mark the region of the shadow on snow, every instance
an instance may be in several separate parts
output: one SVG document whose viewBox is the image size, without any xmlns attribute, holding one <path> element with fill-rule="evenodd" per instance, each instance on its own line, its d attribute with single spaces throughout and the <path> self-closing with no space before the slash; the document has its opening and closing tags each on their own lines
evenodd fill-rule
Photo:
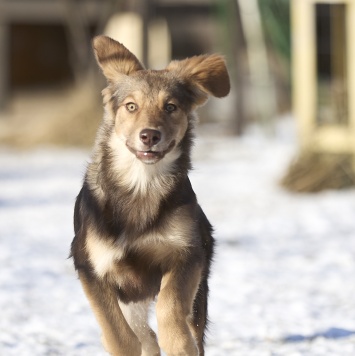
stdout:
<svg viewBox="0 0 355 356">
<path fill-rule="evenodd" d="M 340 328 L 337 328 L 333 327 L 335 328 L 330 328 L 322 332 L 316 333 L 312 335 L 306 335 L 296 334 L 287 336 L 282 340 L 285 342 L 291 343 L 293 342 L 297 342 L 312 341 L 318 338 L 333 339 L 337 339 L 346 338 L 355 335 L 355 331 L 348 330 Z"/>
</svg>

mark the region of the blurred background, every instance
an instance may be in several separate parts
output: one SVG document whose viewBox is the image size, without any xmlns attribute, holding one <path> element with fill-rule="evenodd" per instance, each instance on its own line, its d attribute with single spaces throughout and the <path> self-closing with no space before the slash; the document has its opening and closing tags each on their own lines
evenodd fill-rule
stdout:
<svg viewBox="0 0 355 356">
<path fill-rule="evenodd" d="M 268 355 L 355 356 L 355 188 L 355 0 L 0 0 L 0 354 L 9 356 L 58 355 L 104 355 L 99 339 L 99 331 L 76 277 L 68 252 L 73 233 L 72 213 L 95 135 L 103 114 L 101 94 L 105 81 L 95 62 L 90 41 L 96 34 L 106 34 L 121 42 L 148 67 L 161 70 L 172 60 L 207 53 L 220 53 L 225 56 L 232 82 L 231 95 L 222 99 L 212 99 L 198 111 L 200 119 L 190 178 L 205 212 L 215 227 L 217 250 L 211 281 L 210 336 L 207 341 L 207 355 Z"/>
<path fill-rule="evenodd" d="M 260 123 L 271 132 L 274 118 L 291 112 L 290 42 L 290 5 L 288 0 L 243 1 L 221 0 L 134 0 L 130 1 L 118 0 L 1 0 L 0 9 L 0 138 L 2 143 L 23 146 L 44 143 L 67 145 L 87 145 L 92 143 L 101 108 L 99 93 L 103 85 L 92 54 L 91 39 L 94 35 L 105 33 L 121 41 L 148 66 L 156 69 L 163 68 L 172 58 L 179 59 L 204 53 L 220 52 L 226 56 L 233 84 L 231 96 L 221 102 L 212 100 L 200 116 L 202 122 L 217 122 L 220 129 L 231 134 L 242 135 L 250 123 Z"/>
<path fill-rule="evenodd" d="M 289 117 L 297 128 L 301 154 L 285 174 L 284 185 L 296 191 L 314 191 L 329 187 L 342 187 L 354 184 L 354 109 L 350 97 L 354 92 L 353 46 L 351 40 L 354 29 L 353 1 L 338 2 L 309 0 L 292 1 L 288 0 L 134 0 L 130 1 L 118 0 L 1 0 L 0 5 L 0 143 L 18 147 L 27 147 L 40 144 L 87 146 L 91 144 L 102 113 L 99 91 L 105 85 L 93 58 L 90 41 L 94 35 L 104 33 L 122 42 L 148 67 L 162 69 L 172 58 L 179 59 L 204 53 L 219 52 L 226 56 L 232 82 L 232 93 L 224 100 L 212 100 L 200 112 L 201 124 L 207 124 L 221 134 L 241 136 L 251 127 L 257 126 L 267 135 L 273 135 L 280 118 Z M 296 172 L 301 172 L 305 179 L 300 183 Z"/>
</svg>

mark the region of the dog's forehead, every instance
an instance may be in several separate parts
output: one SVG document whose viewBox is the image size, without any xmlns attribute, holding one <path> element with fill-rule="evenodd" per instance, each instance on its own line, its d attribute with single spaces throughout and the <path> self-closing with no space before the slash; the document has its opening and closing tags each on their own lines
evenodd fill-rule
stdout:
<svg viewBox="0 0 355 356">
<path fill-rule="evenodd" d="M 131 96 L 135 97 L 138 93 L 138 97 L 144 97 L 149 102 L 157 104 L 163 100 L 175 99 L 184 109 L 188 110 L 194 99 L 194 92 L 190 85 L 182 79 L 167 70 L 140 70 L 128 76 L 121 76 L 117 82 L 114 96 L 117 98 L 118 102 L 123 102 L 127 97 Z"/>
<path fill-rule="evenodd" d="M 128 84 L 130 90 L 135 91 L 139 91 L 146 95 L 153 96 L 160 96 L 163 91 L 168 96 L 177 96 L 181 95 L 184 90 L 184 83 L 169 72 L 165 70 L 141 70 L 131 75 Z"/>
</svg>

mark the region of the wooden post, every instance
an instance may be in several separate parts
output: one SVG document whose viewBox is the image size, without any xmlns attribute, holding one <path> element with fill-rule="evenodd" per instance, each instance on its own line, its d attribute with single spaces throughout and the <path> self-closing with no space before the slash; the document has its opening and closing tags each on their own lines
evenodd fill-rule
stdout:
<svg viewBox="0 0 355 356">
<path fill-rule="evenodd" d="M 311 144 L 313 135 L 315 130 L 316 106 L 316 58 L 315 50 L 316 46 L 315 39 L 315 16 L 314 7 L 311 0 L 293 0 L 291 6 L 293 34 L 292 48 L 293 56 L 292 66 L 293 84 L 293 109 L 298 127 L 301 150 L 308 148 Z"/>
<path fill-rule="evenodd" d="M 6 101 L 8 97 L 9 74 L 9 40 L 8 42 L 9 35 L 8 24 L 4 15 L 4 11 L 2 11 L 3 0 L 0 0 L 0 110 L 3 110 L 5 107 Z"/>
<path fill-rule="evenodd" d="M 257 0 L 237 0 L 239 5 L 240 13 L 240 17 L 246 41 L 246 46 L 250 75 L 250 80 L 255 100 L 255 106 L 254 107 L 256 116 L 266 128 L 272 131 L 270 123 L 276 114 L 276 97 L 275 88 L 270 71 L 266 46 L 263 34 L 259 6 Z"/>
<path fill-rule="evenodd" d="M 353 154 L 353 170 L 355 173 L 355 102 L 354 98 L 355 94 L 355 62 L 354 64 L 355 56 L 355 45 L 354 41 L 355 29 L 355 0 L 347 0 L 347 12 L 346 17 L 347 23 L 347 34 L 346 38 L 347 42 L 347 58 L 348 90 L 348 127 L 351 139 L 351 146 Z"/>
<path fill-rule="evenodd" d="M 148 56 L 149 58 L 148 38 L 149 24 L 151 17 L 151 9 L 152 3 L 151 5 L 151 0 L 141 0 L 140 3 L 140 12 L 142 20 L 142 59 L 143 63 L 146 67 L 149 66 L 149 61 Z"/>
<path fill-rule="evenodd" d="M 355 44 L 354 40 L 355 32 L 355 0 L 292 0 L 293 56 L 293 108 L 298 127 L 301 149 L 316 152 L 343 154 L 353 154 L 353 167 L 355 172 L 355 64 Z M 347 105 L 340 120 L 335 120 L 331 123 L 317 125 L 317 88 L 316 53 L 315 12 L 316 4 L 329 4 L 333 6 L 344 5 L 345 15 L 342 9 L 332 9 L 331 17 L 334 27 L 331 31 L 332 50 L 338 53 L 331 53 L 332 75 L 338 76 L 342 82 L 345 96 L 342 105 Z M 344 120 L 344 113 L 348 116 Z M 340 21 L 345 21 L 345 25 Z"/>
<path fill-rule="evenodd" d="M 235 69 L 235 78 L 236 102 L 235 100 L 236 108 L 235 131 L 238 136 L 242 136 L 244 132 L 248 120 L 246 107 L 245 102 L 246 101 L 245 88 L 246 81 L 245 78 L 246 74 L 245 55 L 245 45 L 243 29 L 241 21 L 239 4 L 237 0 L 236 5 L 237 7 L 236 12 L 236 16 L 235 27 L 231 29 L 236 31 L 235 46 L 236 46 L 235 53 L 235 61 L 234 65 Z"/>
<path fill-rule="evenodd" d="M 89 45 L 90 41 L 89 31 L 87 18 L 83 14 L 83 10 L 80 3 L 76 0 L 64 0 L 63 2 L 67 32 L 70 51 L 70 60 L 75 79 L 77 84 L 81 82 L 87 73 L 89 60 L 91 54 Z"/>
</svg>

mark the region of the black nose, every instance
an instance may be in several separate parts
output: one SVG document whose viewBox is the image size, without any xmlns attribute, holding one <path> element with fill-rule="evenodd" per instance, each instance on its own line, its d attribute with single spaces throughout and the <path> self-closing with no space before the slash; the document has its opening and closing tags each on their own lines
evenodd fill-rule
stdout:
<svg viewBox="0 0 355 356">
<path fill-rule="evenodd" d="M 140 139 L 144 145 L 149 146 L 147 147 L 152 147 L 152 146 L 157 144 L 161 139 L 161 132 L 157 130 L 149 129 L 145 129 L 140 132 Z"/>
</svg>

